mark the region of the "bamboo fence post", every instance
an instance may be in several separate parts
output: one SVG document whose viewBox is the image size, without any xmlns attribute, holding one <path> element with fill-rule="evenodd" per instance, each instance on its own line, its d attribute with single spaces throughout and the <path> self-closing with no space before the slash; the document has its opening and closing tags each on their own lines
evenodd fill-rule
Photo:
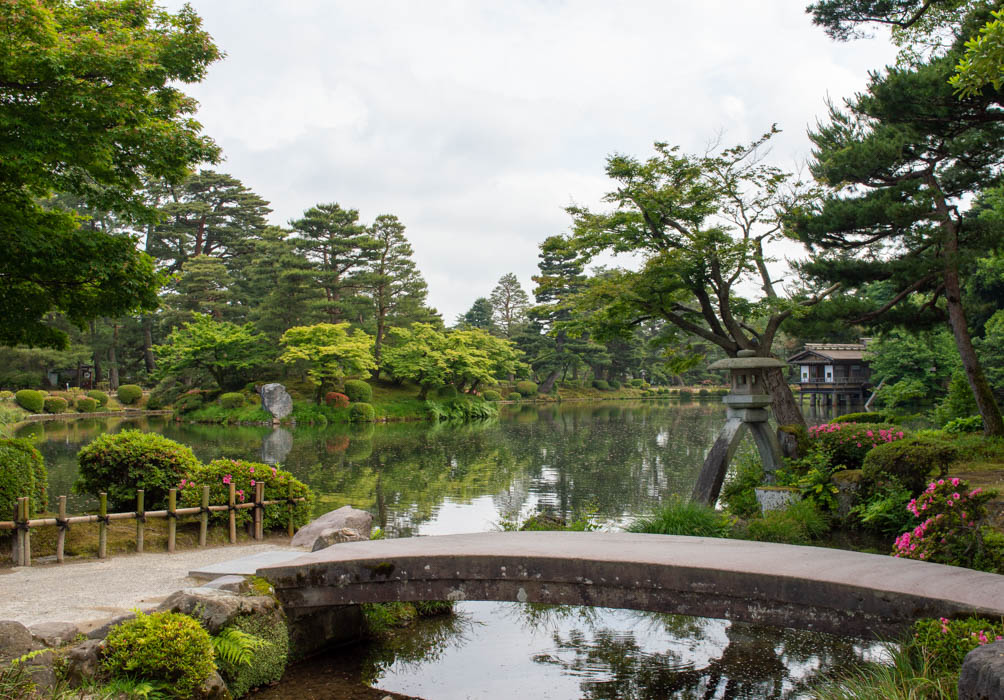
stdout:
<svg viewBox="0 0 1004 700">
<path fill-rule="evenodd" d="M 12 520 L 15 528 L 15 533 L 13 547 L 12 558 L 14 566 L 21 566 L 22 562 L 23 542 L 22 531 L 19 526 L 20 518 L 20 511 L 21 505 L 20 496 L 13 501 L 13 516 Z"/>
<path fill-rule="evenodd" d="M 294 513 L 293 490 L 292 480 L 287 485 L 288 519 L 288 535 L 293 538 L 294 535 Z"/>
<path fill-rule="evenodd" d="M 177 490 L 173 488 L 169 490 L 167 518 L 168 518 L 168 553 L 174 553 L 176 541 L 176 522 L 177 518 L 176 507 Z"/>
<path fill-rule="evenodd" d="M 254 539 L 260 541 L 263 539 L 263 520 L 264 508 L 263 504 L 264 496 L 264 482 L 258 481 L 255 486 L 255 522 Z"/>
<path fill-rule="evenodd" d="M 236 512 L 235 508 L 236 502 L 236 491 L 234 483 L 229 483 L 229 539 L 231 544 L 236 544 L 237 539 L 236 534 Z"/>
<path fill-rule="evenodd" d="M 200 527 L 199 542 L 199 547 L 205 547 L 207 542 L 207 534 L 209 513 L 208 509 L 209 505 L 210 487 L 207 485 L 202 487 L 201 502 Z"/>
<path fill-rule="evenodd" d="M 107 550 L 107 530 L 108 526 L 107 511 L 107 493 L 101 492 L 99 495 L 99 531 L 98 554 L 98 558 L 102 559 L 106 558 Z"/>
<path fill-rule="evenodd" d="M 143 489 L 138 489 L 136 497 L 136 543 L 137 553 L 143 553 L 144 547 L 144 533 L 145 511 L 145 503 L 144 505 L 145 494 Z"/>
<path fill-rule="evenodd" d="M 64 552 L 67 526 L 66 521 L 66 505 L 67 497 L 64 495 L 59 497 L 58 508 L 58 529 L 56 551 L 56 557 L 57 563 L 63 563 L 64 559 Z"/>
</svg>

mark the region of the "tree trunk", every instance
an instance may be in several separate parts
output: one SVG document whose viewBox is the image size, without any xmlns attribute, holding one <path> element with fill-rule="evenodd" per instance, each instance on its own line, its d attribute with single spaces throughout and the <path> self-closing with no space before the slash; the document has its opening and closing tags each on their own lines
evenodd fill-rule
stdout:
<svg viewBox="0 0 1004 700">
<path fill-rule="evenodd" d="M 555 368 L 548 376 L 543 383 L 539 386 L 538 391 L 539 394 L 549 394 L 552 390 L 559 373 L 559 369 Z"/>
<path fill-rule="evenodd" d="M 142 318 L 143 338 L 143 350 L 145 367 L 148 374 L 152 374 L 155 369 L 155 358 L 152 349 L 152 317 L 147 315 Z"/>
<path fill-rule="evenodd" d="M 113 323 L 113 341 L 108 352 L 110 369 L 109 370 L 109 387 L 111 391 L 116 391 L 119 386 L 119 376 L 117 360 L 118 325 Z"/>
<path fill-rule="evenodd" d="M 771 407 L 776 421 L 779 426 L 786 425 L 798 425 L 806 428 L 805 420 L 786 380 L 783 368 L 774 368 L 765 371 L 765 384 L 771 398 Z"/>
<path fill-rule="evenodd" d="M 91 388 L 96 388 L 102 377 L 102 373 L 100 357 L 99 353 L 95 347 L 96 343 L 95 332 L 95 323 L 91 320 L 90 325 L 91 344 L 92 348 L 93 366 L 94 364 L 91 381 Z M 81 374 L 78 362 L 78 367 L 76 381 L 77 386 L 81 386 Z"/>
</svg>

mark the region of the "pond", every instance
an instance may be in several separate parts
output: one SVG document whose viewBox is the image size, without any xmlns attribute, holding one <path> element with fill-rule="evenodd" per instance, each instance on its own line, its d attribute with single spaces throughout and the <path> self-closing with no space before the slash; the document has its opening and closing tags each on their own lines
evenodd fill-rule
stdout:
<svg viewBox="0 0 1004 700">
<path fill-rule="evenodd" d="M 55 421 L 24 426 L 17 436 L 33 438 L 49 464 L 51 493 L 67 495 L 76 476 L 75 452 L 98 434 L 132 428 L 154 431 L 191 446 L 199 458 L 275 459 L 318 492 L 318 514 L 347 504 L 370 511 L 388 538 L 487 531 L 544 510 L 569 519 L 586 515 L 605 527 L 616 528 L 675 496 L 688 496 L 704 456 L 725 416 L 719 401 L 684 403 L 662 400 L 509 406 L 496 421 L 463 425 L 415 423 L 377 425 L 280 428 L 181 424 L 162 418 Z M 876 651 L 876 647 L 849 639 L 714 620 L 592 608 L 544 608 L 514 604 L 466 602 L 448 620 L 429 620 L 389 641 L 301 666 L 265 697 L 334 697 L 330 679 L 348 676 L 383 690 L 430 698 L 486 698 L 515 695 L 538 698 L 610 698 L 689 697 L 726 698 L 799 697 L 813 677 Z M 70 496 L 71 512 L 94 505 L 84 496 Z"/>
</svg>

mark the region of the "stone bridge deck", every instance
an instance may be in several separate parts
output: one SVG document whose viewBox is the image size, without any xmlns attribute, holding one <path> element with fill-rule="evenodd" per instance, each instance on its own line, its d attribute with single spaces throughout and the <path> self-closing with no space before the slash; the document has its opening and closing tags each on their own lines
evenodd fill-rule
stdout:
<svg viewBox="0 0 1004 700">
<path fill-rule="evenodd" d="M 731 619 L 777 626 L 794 627 L 867 638 L 891 638 L 919 617 L 1004 616 L 1004 576 L 917 561 L 831 549 L 723 539 L 616 533 L 536 532 L 496 532 L 337 544 L 283 564 L 258 569 L 273 585 L 285 609 L 299 619 L 332 606 L 400 600 L 495 600 L 611 607 Z"/>
</svg>

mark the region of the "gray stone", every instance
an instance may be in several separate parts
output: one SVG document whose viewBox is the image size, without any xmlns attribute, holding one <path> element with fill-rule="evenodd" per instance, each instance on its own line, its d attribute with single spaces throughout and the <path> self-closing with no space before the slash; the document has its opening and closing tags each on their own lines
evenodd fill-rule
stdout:
<svg viewBox="0 0 1004 700">
<path fill-rule="evenodd" d="M 201 690 L 202 696 L 206 700 L 231 700 L 232 697 L 223 679 L 218 672 L 214 671 L 204 683 Z"/>
<path fill-rule="evenodd" d="M 324 548 L 345 542 L 362 541 L 368 540 L 370 538 L 362 536 L 357 530 L 350 528 L 327 528 L 321 532 L 314 542 L 311 551 L 317 551 Z"/>
<path fill-rule="evenodd" d="M 1004 697 L 1004 642 L 996 642 L 980 646 L 968 653 L 963 662 L 958 683 L 958 700 L 999 700 Z"/>
<path fill-rule="evenodd" d="M 293 442 L 293 436 L 289 431 L 283 428 L 277 428 L 263 439 L 260 453 L 262 462 L 269 464 L 278 464 L 284 462 L 292 448 Z"/>
<path fill-rule="evenodd" d="M 183 589 L 172 594 L 158 607 L 158 611 L 170 611 L 188 615 L 200 621 L 211 634 L 216 634 L 241 614 L 260 614 L 276 609 L 277 603 L 273 598 L 265 596 L 239 596 L 224 590 L 201 587 Z"/>
<path fill-rule="evenodd" d="M 777 510 L 783 510 L 792 504 L 801 500 L 800 492 L 796 489 L 783 487 L 758 487 L 754 490 L 757 501 L 760 506 L 761 513 L 765 513 Z"/>
<path fill-rule="evenodd" d="M 266 410 L 275 418 L 280 420 L 288 416 L 291 412 L 293 407 L 292 400 L 290 396 L 283 385 L 278 383 L 272 383 L 262 386 L 260 392 L 262 400 L 262 406 Z"/>
<path fill-rule="evenodd" d="M 26 670 L 32 681 L 36 686 L 37 691 L 41 691 L 44 698 L 44 691 L 51 690 L 56 684 L 55 664 L 57 659 L 56 654 L 51 650 L 47 649 L 41 653 L 34 656 L 24 662 Z"/>
<path fill-rule="evenodd" d="M 297 660 L 307 657 L 322 649 L 361 641 L 366 629 L 361 607 L 357 605 L 340 605 L 320 608 L 302 609 L 292 609 L 287 615 L 290 643 L 290 660 Z"/>
<path fill-rule="evenodd" d="M 128 613 L 123 615 L 115 617 L 102 625 L 93 629 L 87 633 L 88 639 L 97 640 L 102 640 L 107 636 L 111 629 L 121 623 L 135 618 L 135 613 Z"/>
<path fill-rule="evenodd" d="M 0 660 L 10 660 L 21 656 L 31 651 L 41 648 L 39 644 L 34 641 L 28 628 L 18 622 L 10 620 L 0 621 Z"/>
<path fill-rule="evenodd" d="M 326 513 L 303 527 L 292 538 L 291 545 L 301 547 L 313 547 L 314 543 L 324 530 L 349 528 L 354 530 L 365 539 L 370 538 L 372 526 L 372 515 L 366 511 L 353 508 L 349 506 L 343 506 L 342 508 Z"/>
<path fill-rule="evenodd" d="M 250 584 L 246 577 L 237 575 L 226 575 L 214 579 L 202 585 L 203 588 L 208 588 L 226 591 L 240 595 L 248 593 L 251 588 Z"/>
<path fill-rule="evenodd" d="M 89 639 L 70 649 L 66 656 L 66 666 L 67 680 L 71 687 L 78 687 L 84 682 L 98 676 L 101 671 L 101 659 L 105 646 L 104 639 Z"/>
<path fill-rule="evenodd" d="M 271 550 L 215 564 L 208 565 L 188 572 L 189 577 L 201 580 L 211 580 L 226 575 L 233 575 L 250 576 L 255 574 L 259 568 L 279 563 L 284 563 L 303 556 L 303 552 L 298 550 Z"/>
<path fill-rule="evenodd" d="M 43 622 L 30 626 L 29 629 L 34 640 L 48 647 L 58 647 L 73 641 L 80 632 L 78 627 L 72 623 L 56 622 Z"/>
</svg>

